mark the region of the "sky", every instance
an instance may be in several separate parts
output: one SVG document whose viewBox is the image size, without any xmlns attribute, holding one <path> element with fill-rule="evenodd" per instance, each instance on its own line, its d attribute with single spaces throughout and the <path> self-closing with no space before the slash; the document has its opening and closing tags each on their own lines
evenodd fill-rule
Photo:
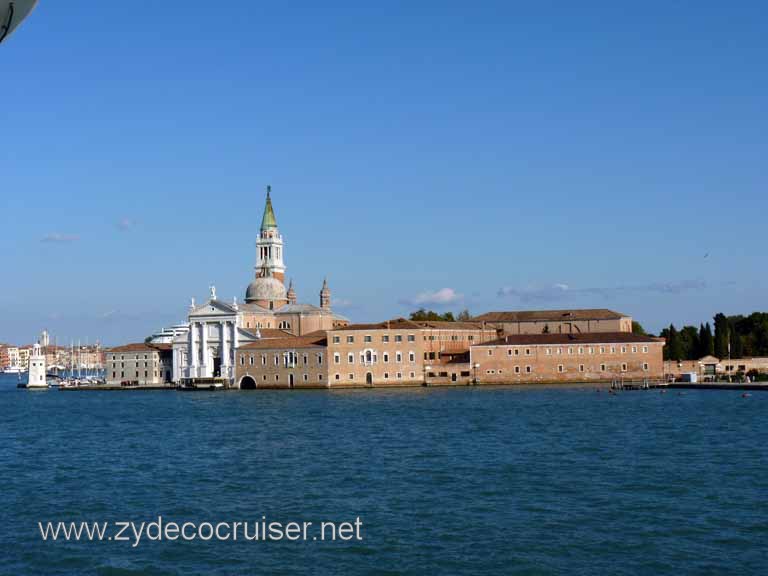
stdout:
<svg viewBox="0 0 768 576">
<path fill-rule="evenodd" d="M 46 327 L 62 343 L 76 340 L 114 344 L 134 341 L 185 318 L 191 296 L 202 301 L 213 283 L 220 298 L 241 300 L 254 273 L 255 245 L 268 183 L 285 246 L 285 261 L 301 302 L 318 303 L 323 278 L 327 276 L 336 310 L 357 322 L 400 317 L 419 307 L 452 312 L 582 307 L 611 308 L 633 316 L 649 330 L 710 320 L 715 313 L 737 314 L 768 309 L 765 224 L 768 205 L 768 43 L 766 2 L 649 1 L 644 3 L 540 1 L 269 2 L 241 0 L 213 4 L 195 0 L 109 2 L 40 0 L 38 7 L 0 49 L 0 244 L 3 248 L 0 295 L 0 342 L 29 343 Z"/>
</svg>

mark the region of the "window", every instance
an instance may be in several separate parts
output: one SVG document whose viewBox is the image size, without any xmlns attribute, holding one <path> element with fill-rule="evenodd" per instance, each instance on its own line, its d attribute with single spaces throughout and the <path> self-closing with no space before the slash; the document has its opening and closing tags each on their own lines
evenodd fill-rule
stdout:
<svg viewBox="0 0 768 576">
<path fill-rule="evenodd" d="M 323 363 L 323 355 L 322 353 L 318 353 L 317 356 L 317 363 L 318 365 L 322 365 Z"/>
<path fill-rule="evenodd" d="M 594 348 L 590 346 L 589 348 L 588 346 L 588 354 L 590 354 L 590 355 L 594 353 Z"/>
<path fill-rule="evenodd" d="M 240 359 L 240 364 L 241 366 L 244 365 L 244 360 L 245 360 L 244 356 L 241 356 Z"/>
<path fill-rule="evenodd" d="M 508 356 L 512 356 L 513 352 L 513 350 L 512 349 L 508 349 Z"/>
<path fill-rule="evenodd" d="M 333 340 L 332 338 L 333 343 L 337 344 L 340 343 L 340 336 L 333 336 Z"/>
<path fill-rule="evenodd" d="M 402 335 L 395 335 L 395 342 L 402 342 Z"/>
<path fill-rule="evenodd" d="M 308 376 L 307 374 L 303 374 L 303 381 L 308 381 Z"/>
<path fill-rule="evenodd" d="M 390 373 L 386 372 L 384 374 L 384 379 L 388 379 L 389 378 L 389 374 Z"/>
<path fill-rule="evenodd" d="M 348 380 L 353 381 L 354 379 L 354 374 L 350 373 L 349 375 L 348 373 Z"/>
<path fill-rule="evenodd" d="M 261 361 L 263 367 L 264 366 L 266 365 L 266 356 L 264 353 L 261 357 Z"/>
<path fill-rule="evenodd" d="M 279 381 L 279 375 L 277 374 L 275 374 L 275 381 Z"/>
<path fill-rule="evenodd" d="M 531 372 L 532 374 L 532 367 L 529 365 L 525 367 L 526 373 L 530 374 Z"/>
<path fill-rule="evenodd" d="M 382 335 L 382 342 L 387 343 L 388 343 L 390 339 L 389 336 L 390 335 Z"/>
<path fill-rule="evenodd" d="M 410 378 L 413 378 L 411 379 L 415 378 L 415 372 L 410 372 Z"/>
<path fill-rule="evenodd" d="M 335 376 L 335 380 L 340 380 L 340 374 L 336 373 Z"/>
<path fill-rule="evenodd" d="M 402 353 L 400 352 L 396 352 L 396 361 L 397 363 L 401 363 L 402 361 Z"/>
<path fill-rule="evenodd" d="M 634 353 L 637 353 L 637 346 L 632 346 L 631 350 L 633 354 Z"/>
<path fill-rule="evenodd" d="M 647 347 L 649 346 L 643 346 L 642 351 L 644 353 L 648 353 L 649 348 Z"/>
<path fill-rule="evenodd" d="M 551 350 L 550 348 L 546 348 L 545 351 L 545 355 L 551 355 Z"/>
<path fill-rule="evenodd" d="M 611 346 L 610 348 L 610 352 L 611 354 L 615 354 L 616 350 L 616 348 L 615 346 Z"/>
<path fill-rule="evenodd" d="M 622 363 L 621 367 L 621 371 L 624 372 L 628 371 L 627 370 L 627 365 L 626 363 Z"/>
<path fill-rule="evenodd" d="M 568 354 L 571 355 L 573 354 L 573 349 L 572 347 L 568 347 Z"/>
<path fill-rule="evenodd" d="M 599 348 L 599 352 L 600 354 L 604 354 L 605 352 L 605 348 L 606 347 L 602 346 Z"/>
<path fill-rule="evenodd" d="M 514 369 L 514 373 L 516 374 L 520 374 L 520 366 L 515 366 Z"/>
<path fill-rule="evenodd" d="M 520 349 L 515 348 L 514 351 L 514 355 L 517 356 L 518 356 L 520 351 L 518 350 Z"/>
<path fill-rule="evenodd" d="M 562 347 L 558 347 L 556 351 L 557 354 L 560 355 L 562 354 Z"/>
<path fill-rule="evenodd" d="M 398 380 L 399 379 L 402 379 L 402 374 L 401 372 L 397 372 L 396 376 Z"/>
<path fill-rule="evenodd" d="M 354 354 L 352 353 L 348 353 L 348 364 L 354 364 Z"/>
<path fill-rule="evenodd" d="M 606 370 L 606 363 L 605 365 L 604 363 L 600 365 L 600 370 L 603 372 L 607 371 Z"/>
<path fill-rule="evenodd" d="M 383 359 L 384 363 L 388 363 L 389 361 L 389 354 L 388 352 L 384 352 L 383 355 Z"/>
<path fill-rule="evenodd" d="M 275 366 L 279 366 L 279 356 L 276 354 L 274 357 L 274 364 Z"/>
<path fill-rule="evenodd" d="M 267 379 L 267 375 L 265 375 L 267 374 L 263 375 L 263 381 L 266 381 Z"/>
<path fill-rule="evenodd" d="M 323 379 L 323 374 L 318 374 L 318 381 L 322 381 Z"/>
<path fill-rule="evenodd" d="M 644 371 L 648 371 L 649 369 L 649 364 L 647 363 L 643 363 L 643 369 Z"/>
<path fill-rule="evenodd" d="M 565 370 L 564 365 L 560 364 L 559 366 L 558 364 L 558 372 L 561 373 L 565 372 Z"/>
<path fill-rule="evenodd" d="M 578 354 L 581 355 L 584 353 L 584 348 L 582 347 L 578 347 Z"/>
<path fill-rule="evenodd" d="M 340 364 L 340 354 L 338 353 L 334 353 L 334 364 Z"/>
<path fill-rule="evenodd" d="M 408 338 L 408 342 L 415 342 L 415 335 L 411 334 L 409 334 L 407 338 Z"/>
<path fill-rule="evenodd" d="M 413 363 L 414 361 L 415 363 L 415 353 L 411 351 L 410 353 L 409 351 L 409 362 Z"/>
<path fill-rule="evenodd" d="M 354 343 L 354 336 L 347 336 L 347 343 Z"/>
<path fill-rule="evenodd" d="M 585 370 L 585 366 L 582 364 L 580 364 L 579 367 L 579 372 L 582 372 L 582 374 Z"/>
<path fill-rule="evenodd" d="M 531 350 L 530 348 L 526 348 L 525 350 L 525 354 L 526 356 L 530 356 L 531 354 Z"/>
<path fill-rule="evenodd" d="M 492 356 L 493 355 L 493 351 L 492 349 L 488 349 L 488 356 Z"/>
<path fill-rule="evenodd" d="M 495 370 L 486 370 L 486 374 L 495 374 Z"/>
<path fill-rule="evenodd" d="M 627 348 L 626 346 L 622 346 L 621 349 L 621 353 L 624 354 L 627 352 Z"/>
<path fill-rule="evenodd" d="M 372 337 L 369 335 L 365 335 L 364 337 L 364 341 L 365 343 L 369 343 L 372 342 Z"/>
</svg>

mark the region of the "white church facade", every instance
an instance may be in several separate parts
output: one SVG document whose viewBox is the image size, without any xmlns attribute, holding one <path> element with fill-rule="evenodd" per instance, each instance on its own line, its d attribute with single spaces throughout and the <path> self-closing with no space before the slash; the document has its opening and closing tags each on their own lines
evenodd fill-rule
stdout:
<svg viewBox="0 0 768 576">
<path fill-rule="evenodd" d="M 268 186 L 266 201 L 260 230 L 256 243 L 256 261 L 254 278 L 247 287 L 244 303 L 222 301 L 217 296 L 215 287 L 211 287 L 208 300 L 197 306 L 193 299 L 188 312 L 188 329 L 179 331 L 172 341 L 173 381 L 188 386 L 214 386 L 236 387 L 234 361 L 238 347 L 265 339 L 303 335 L 320 330 L 329 330 L 348 325 L 349 321 L 344 317 L 334 313 L 331 308 L 331 292 L 325 280 L 319 294 L 319 306 L 299 303 L 292 282 L 285 288 L 284 242 L 278 228 L 271 198 L 271 190 Z"/>
</svg>

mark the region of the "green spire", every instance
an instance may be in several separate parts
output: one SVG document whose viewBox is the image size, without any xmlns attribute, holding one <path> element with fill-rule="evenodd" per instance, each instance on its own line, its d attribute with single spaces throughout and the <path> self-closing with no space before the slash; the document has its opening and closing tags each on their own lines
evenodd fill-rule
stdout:
<svg viewBox="0 0 768 576">
<path fill-rule="evenodd" d="M 271 186 L 267 186 L 267 194 L 266 203 L 262 219 L 261 230 L 264 231 L 268 229 L 276 229 L 277 225 L 275 216 L 271 201 L 270 193 L 271 191 Z"/>
</svg>

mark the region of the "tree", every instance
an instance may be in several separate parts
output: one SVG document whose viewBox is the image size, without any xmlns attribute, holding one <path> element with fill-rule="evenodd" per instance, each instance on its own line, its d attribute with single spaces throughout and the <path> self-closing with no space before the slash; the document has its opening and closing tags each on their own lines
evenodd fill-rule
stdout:
<svg viewBox="0 0 768 576">
<path fill-rule="evenodd" d="M 632 324 L 632 333 L 636 335 L 647 335 L 647 333 L 641 324 L 637 321 L 633 321 Z"/>
<path fill-rule="evenodd" d="M 410 314 L 410 320 L 415 321 L 447 321 L 451 322 L 455 321 L 453 314 L 454 313 L 448 312 L 442 315 L 432 310 L 426 310 L 423 308 L 420 309 Z"/>
<path fill-rule="evenodd" d="M 457 316 L 457 320 L 460 321 L 470 321 L 471 317 L 470 313 L 467 309 L 462 310 Z"/>
<path fill-rule="evenodd" d="M 679 333 L 679 338 L 682 356 L 683 359 L 692 360 L 699 358 L 698 354 L 700 350 L 698 330 L 693 326 L 685 326 Z"/>
<path fill-rule="evenodd" d="M 698 356 L 703 357 L 709 355 L 714 355 L 714 340 L 710 323 L 706 323 L 706 325 L 702 324 L 700 328 L 699 337 L 699 349 Z"/>
<path fill-rule="evenodd" d="M 667 342 L 664 348 L 666 359 L 675 360 L 679 361 L 683 359 L 683 352 L 678 332 L 672 323 L 667 331 L 666 329 L 667 337 Z"/>
<path fill-rule="evenodd" d="M 715 329 L 714 338 L 714 355 L 719 358 L 726 358 L 728 354 L 728 344 L 730 335 L 729 330 L 729 325 L 727 317 L 721 313 L 717 313 L 714 318 Z"/>
</svg>

